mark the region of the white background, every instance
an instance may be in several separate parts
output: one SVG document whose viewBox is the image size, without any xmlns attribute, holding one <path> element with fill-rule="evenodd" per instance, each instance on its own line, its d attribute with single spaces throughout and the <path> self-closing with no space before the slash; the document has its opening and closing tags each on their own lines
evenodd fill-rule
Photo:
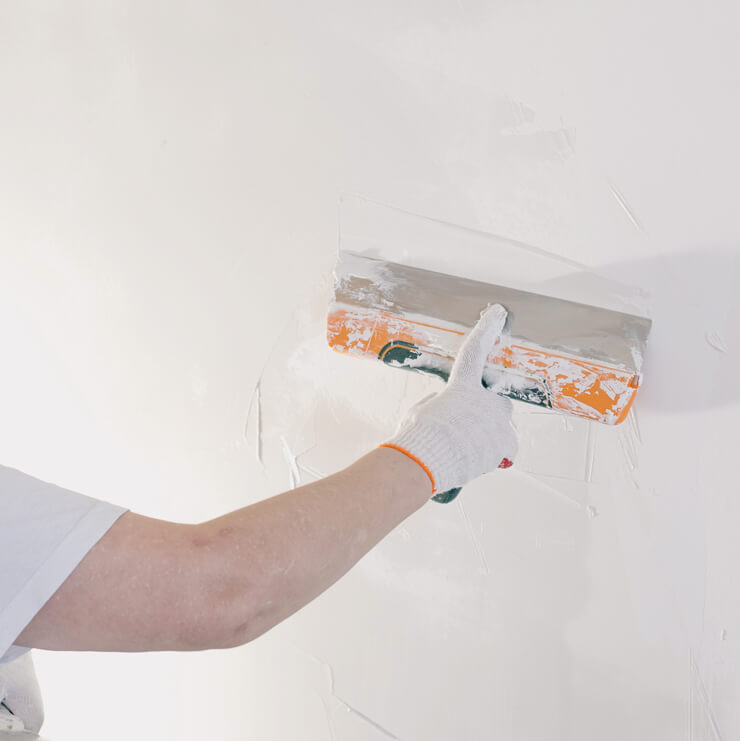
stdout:
<svg viewBox="0 0 740 741">
<path fill-rule="evenodd" d="M 311 414 L 325 468 L 339 468 L 392 430 L 405 407 L 426 390 L 426 382 L 329 354 L 320 333 L 337 236 L 337 199 L 348 192 L 449 222 L 505 235 L 649 291 L 655 322 L 637 414 L 618 430 L 517 411 L 525 465 L 478 480 L 456 505 L 425 507 L 321 599 L 256 643 L 226 652 L 139 655 L 35 653 L 46 702 L 45 736 L 61 739 L 404 739 L 717 740 L 739 736 L 740 601 L 736 585 L 740 515 L 737 478 L 739 264 L 737 198 L 740 167 L 740 54 L 735 3 L 402 1 L 286 3 L 152 0 L 146 3 L 65 1 L 0 4 L 0 434 L 3 464 L 154 517 L 196 523 L 287 488 L 291 478 L 270 444 L 288 434 L 277 398 Z M 264 388 L 264 466 L 258 462 L 248 410 L 259 380 Z M 338 398 L 325 387 L 326 373 L 337 379 Z M 368 383 L 388 392 L 367 396 Z"/>
</svg>

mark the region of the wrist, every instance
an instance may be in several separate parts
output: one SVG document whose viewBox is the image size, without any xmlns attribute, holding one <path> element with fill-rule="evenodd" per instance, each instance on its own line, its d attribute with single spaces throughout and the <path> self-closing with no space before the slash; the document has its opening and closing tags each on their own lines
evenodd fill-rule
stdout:
<svg viewBox="0 0 740 741">
<path fill-rule="evenodd" d="M 424 471 L 432 488 L 432 494 L 436 493 L 437 489 L 435 477 L 429 467 L 425 464 L 423 460 L 410 451 L 409 448 L 394 442 L 390 442 L 379 445 L 379 449 L 387 448 L 388 449 L 397 451 L 413 462 Z"/>
<path fill-rule="evenodd" d="M 429 500 L 434 492 L 433 479 L 428 469 L 421 461 L 402 449 L 395 447 L 391 444 L 384 444 L 375 449 L 369 454 L 374 460 L 377 466 L 384 470 L 388 476 L 389 486 L 393 488 L 395 497 L 408 497 L 418 502 L 419 506 Z"/>
</svg>

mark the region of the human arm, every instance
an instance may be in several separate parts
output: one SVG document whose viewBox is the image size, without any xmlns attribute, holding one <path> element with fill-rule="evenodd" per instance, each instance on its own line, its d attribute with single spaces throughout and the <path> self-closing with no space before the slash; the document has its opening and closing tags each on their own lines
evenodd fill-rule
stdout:
<svg viewBox="0 0 740 741">
<path fill-rule="evenodd" d="M 495 469 L 504 457 L 513 459 L 517 446 L 510 422 L 510 402 L 482 387 L 482 375 L 487 355 L 500 334 L 506 314 L 502 307 L 492 307 L 470 334 L 460 350 L 446 389 L 413 409 L 387 446 L 376 449 L 337 474 L 198 525 L 180 525 L 129 513 L 121 516 L 16 640 L 19 645 L 51 649 L 116 651 L 189 650 L 235 646 L 253 639 L 300 608 L 345 574 L 368 550 L 431 497 L 434 483 L 440 490 L 460 486 L 484 472 Z"/>
<path fill-rule="evenodd" d="M 418 465 L 394 449 L 377 448 L 336 474 L 197 525 L 171 523 L 131 513 L 123 514 L 16 639 L 18 645 L 56 650 L 134 651 L 222 648 L 243 644 L 272 627 L 329 587 L 393 528 L 428 500 L 432 491 L 430 480 Z"/>
</svg>

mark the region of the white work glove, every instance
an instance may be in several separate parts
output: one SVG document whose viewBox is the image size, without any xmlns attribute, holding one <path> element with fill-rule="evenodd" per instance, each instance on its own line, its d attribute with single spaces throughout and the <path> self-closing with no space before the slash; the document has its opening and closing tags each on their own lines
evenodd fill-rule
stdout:
<svg viewBox="0 0 740 741">
<path fill-rule="evenodd" d="M 510 467 L 518 449 L 515 432 L 511 423 L 511 401 L 482 385 L 482 379 L 487 357 L 500 337 L 507 313 L 502 305 L 496 304 L 487 308 L 460 348 L 445 389 L 422 401 L 410 410 L 394 437 L 384 445 L 401 451 L 419 463 L 432 480 L 433 493 L 444 492 L 462 486 L 481 475 L 498 467 Z"/>
</svg>

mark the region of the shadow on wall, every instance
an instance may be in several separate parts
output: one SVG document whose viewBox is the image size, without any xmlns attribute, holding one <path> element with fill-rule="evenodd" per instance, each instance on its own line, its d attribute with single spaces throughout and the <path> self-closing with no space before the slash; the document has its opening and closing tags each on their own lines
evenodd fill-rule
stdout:
<svg viewBox="0 0 740 741">
<path fill-rule="evenodd" d="M 639 407 L 665 413 L 678 413 L 703 410 L 730 405 L 740 400 L 740 385 L 737 381 L 737 369 L 740 358 L 737 324 L 740 319 L 740 245 L 708 247 L 645 260 L 608 264 L 597 269 L 598 275 L 620 283 L 638 286 L 647 292 L 653 324 L 644 363 L 644 384 L 639 397 Z M 559 285 L 555 279 L 550 285 Z"/>
<path fill-rule="evenodd" d="M 740 358 L 737 323 L 740 318 L 740 245 L 733 247 L 709 247 L 652 260 L 613 264 L 602 270 L 607 276 L 642 286 L 650 292 L 654 322 L 645 362 L 645 384 L 642 390 L 641 405 L 663 412 L 681 412 L 725 406 L 737 402 L 740 397 L 740 386 L 737 381 L 737 362 Z"/>
</svg>

